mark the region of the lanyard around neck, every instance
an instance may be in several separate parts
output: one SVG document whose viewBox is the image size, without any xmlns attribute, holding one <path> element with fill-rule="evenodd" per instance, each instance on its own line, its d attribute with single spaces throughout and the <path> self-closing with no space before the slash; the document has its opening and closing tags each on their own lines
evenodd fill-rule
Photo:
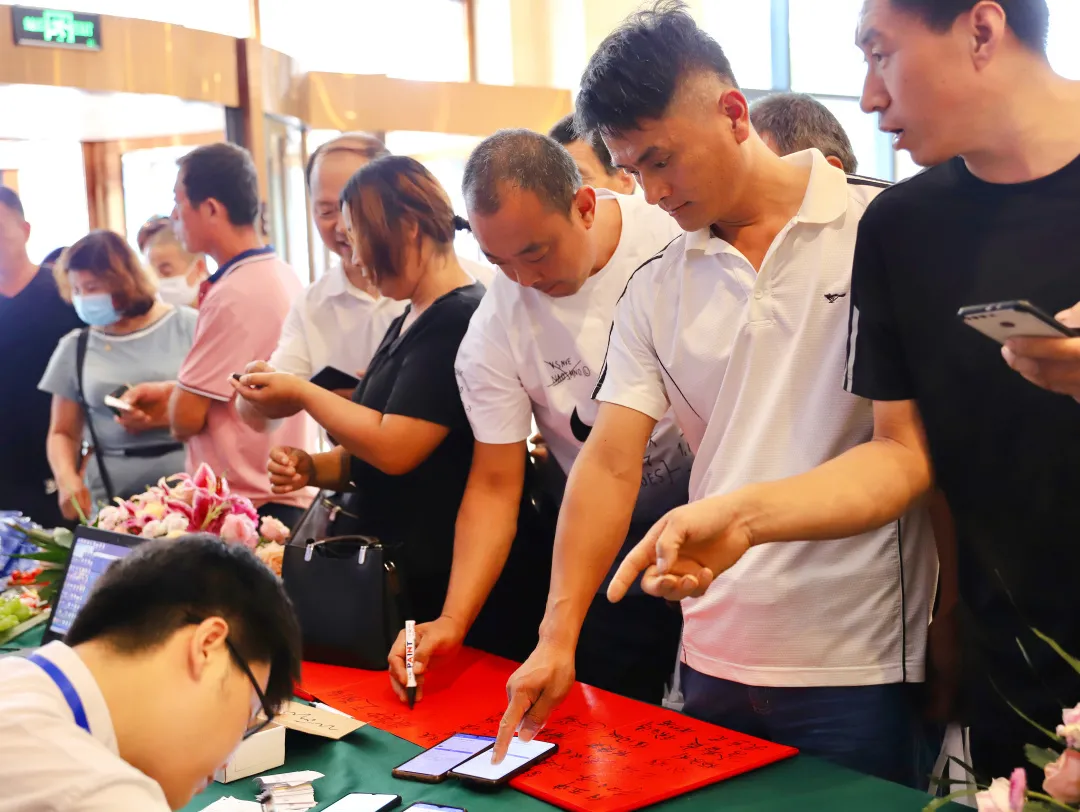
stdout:
<svg viewBox="0 0 1080 812">
<path fill-rule="evenodd" d="M 55 684 L 62 694 L 73 714 L 76 724 L 90 734 L 90 728 L 82 701 L 74 687 L 65 674 L 51 661 L 37 654 L 32 654 L 26 658 L 40 667 Z"/>
</svg>

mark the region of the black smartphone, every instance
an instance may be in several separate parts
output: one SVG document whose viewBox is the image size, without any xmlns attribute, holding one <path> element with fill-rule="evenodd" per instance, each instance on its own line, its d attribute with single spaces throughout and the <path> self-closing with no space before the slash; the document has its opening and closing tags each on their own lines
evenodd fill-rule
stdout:
<svg viewBox="0 0 1080 812">
<path fill-rule="evenodd" d="M 361 793 L 351 793 L 343 797 L 326 808 L 323 812 L 380 812 L 400 806 L 401 799 L 400 795 Z"/>
<path fill-rule="evenodd" d="M 467 812 L 466 808 L 441 805 L 424 802 L 416 802 L 402 812 Z"/>
<path fill-rule="evenodd" d="M 557 744 L 534 740 L 526 744 L 516 737 L 512 741 L 504 761 L 498 765 L 492 764 L 493 750 L 485 751 L 451 770 L 450 775 L 467 781 L 494 786 L 503 784 L 553 755 L 558 749 Z"/>
<path fill-rule="evenodd" d="M 332 366 L 326 366 L 310 378 L 310 382 L 321 388 L 333 391 L 342 390 L 353 390 L 360 384 L 360 379 Z"/>
<path fill-rule="evenodd" d="M 1026 300 L 1013 300 L 984 305 L 962 307 L 957 314 L 966 324 L 1002 344 L 1013 337 L 1072 338 L 1080 337 L 1080 332 L 1068 327 Z"/>
<path fill-rule="evenodd" d="M 428 783 L 437 783 L 443 781 L 451 770 L 494 744 L 495 737 L 458 733 L 395 768 L 391 774 L 396 778 L 420 781 Z"/>
<path fill-rule="evenodd" d="M 105 396 L 104 401 L 105 405 L 119 418 L 125 411 L 131 411 L 133 407 L 121 399 L 130 387 L 126 385 L 122 385 Z"/>
</svg>

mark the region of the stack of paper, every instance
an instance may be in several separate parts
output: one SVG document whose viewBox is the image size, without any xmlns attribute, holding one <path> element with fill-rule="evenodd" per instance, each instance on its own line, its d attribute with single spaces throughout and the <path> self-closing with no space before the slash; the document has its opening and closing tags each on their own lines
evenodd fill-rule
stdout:
<svg viewBox="0 0 1080 812">
<path fill-rule="evenodd" d="M 321 773 L 313 771 L 296 772 L 259 777 L 254 779 L 259 789 L 258 799 L 262 804 L 265 812 L 305 812 L 317 805 L 314 796 L 313 780 L 323 777 Z"/>
<path fill-rule="evenodd" d="M 261 807 L 258 803 L 236 799 L 230 796 L 227 796 L 219 799 L 202 810 L 202 812 L 261 812 Z"/>
</svg>

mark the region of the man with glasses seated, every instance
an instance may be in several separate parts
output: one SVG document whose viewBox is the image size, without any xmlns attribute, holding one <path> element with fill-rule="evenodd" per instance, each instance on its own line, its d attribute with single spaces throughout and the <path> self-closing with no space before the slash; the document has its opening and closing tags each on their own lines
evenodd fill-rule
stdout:
<svg viewBox="0 0 1080 812">
<path fill-rule="evenodd" d="M 265 726 L 277 707 L 289 697 L 300 666 L 300 635 L 295 615 L 279 580 L 243 546 L 227 546 L 213 536 L 197 535 L 173 541 L 147 542 L 102 574 L 64 641 L 49 643 L 28 658 L 7 657 L 0 664 L 0 811 L 35 809 L 161 812 L 180 808 L 205 787 L 243 739 Z"/>
</svg>

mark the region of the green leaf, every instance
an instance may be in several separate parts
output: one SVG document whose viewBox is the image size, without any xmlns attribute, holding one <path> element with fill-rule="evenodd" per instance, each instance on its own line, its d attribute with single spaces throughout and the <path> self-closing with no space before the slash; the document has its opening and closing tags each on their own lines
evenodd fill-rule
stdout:
<svg viewBox="0 0 1080 812">
<path fill-rule="evenodd" d="M 1025 714 L 1014 704 L 1008 699 L 993 680 L 991 678 L 990 682 L 993 688 L 1007 705 L 1022 719 L 1056 743 L 1061 744 L 1065 744 L 1064 739 L 1037 723 Z"/>
<path fill-rule="evenodd" d="M 1027 744 L 1024 749 L 1028 761 L 1033 765 L 1039 769 L 1045 769 L 1046 765 L 1054 762 L 1060 757 L 1060 753 L 1048 748 L 1040 748 L 1034 745 Z"/>
<path fill-rule="evenodd" d="M 954 792 L 945 797 L 936 799 L 923 808 L 923 812 L 934 812 L 949 803 L 960 798 L 971 797 L 982 791 L 978 788 L 971 788 Z"/>
<path fill-rule="evenodd" d="M 1033 633 L 1048 645 L 1068 664 L 1080 675 L 1080 659 L 1069 654 L 1055 641 L 1037 629 L 1032 628 Z"/>
<path fill-rule="evenodd" d="M 54 550 L 43 550 L 35 553 L 13 554 L 10 558 L 23 559 L 37 561 L 48 563 L 63 564 L 67 562 L 70 552 L 62 548 Z"/>
<path fill-rule="evenodd" d="M 1054 807 L 1042 801 L 1034 800 L 1027 800 L 1023 808 L 1024 812 L 1056 812 Z"/>
</svg>

